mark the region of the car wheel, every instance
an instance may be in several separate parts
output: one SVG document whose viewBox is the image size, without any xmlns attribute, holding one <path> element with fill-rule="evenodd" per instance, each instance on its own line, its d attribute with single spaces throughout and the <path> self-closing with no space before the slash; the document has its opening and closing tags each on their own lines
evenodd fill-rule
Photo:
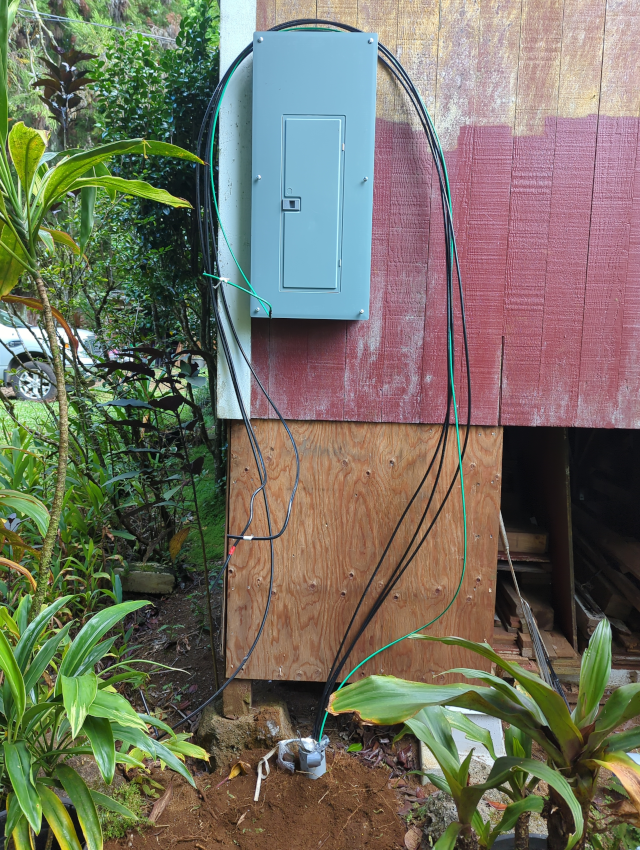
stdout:
<svg viewBox="0 0 640 850">
<path fill-rule="evenodd" d="M 46 363 L 30 361 L 21 365 L 9 379 L 9 384 L 13 389 L 17 399 L 29 401 L 53 401 L 57 395 L 55 375 L 52 368 Z"/>
</svg>

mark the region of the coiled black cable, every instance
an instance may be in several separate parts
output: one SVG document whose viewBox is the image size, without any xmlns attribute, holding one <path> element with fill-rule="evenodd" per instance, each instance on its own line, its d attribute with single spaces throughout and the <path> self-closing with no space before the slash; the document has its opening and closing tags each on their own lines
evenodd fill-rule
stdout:
<svg viewBox="0 0 640 850">
<path fill-rule="evenodd" d="M 295 441 L 286 423 L 256 374 L 239 340 L 222 287 L 211 284 L 209 291 L 222 350 L 232 379 L 232 383 L 260 479 L 260 485 L 251 496 L 249 518 L 241 534 L 227 536 L 241 542 L 253 520 L 254 499 L 262 492 L 269 534 L 251 538 L 270 542 L 270 574 L 269 593 L 261 623 L 254 641 L 237 669 L 222 687 L 197 709 L 177 723 L 175 729 L 192 718 L 217 697 L 240 672 L 253 652 L 263 631 L 269 611 L 274 574 L 273 540 L 281 536 L 287 528 L 299 479 L 299 458 Z M 433 502 L 443 470 L 451 415 L 453 388 L 448 374 L 446 413 L 436 449 L 427 470 L 402 514 L 357 604 L 332 664 L 318 709 L 314 725 L 314 735 L 318 737 L 325 706 L 355 645 L 426 540 L 454 487 L 459 471 L 458 467 L 426 531 L 411 552 Z M 259 444 L 244 405 L 235 368 L 218 303 L 218 289 L 225 317 L 237 346 L 259 388 L 285 429 L 293 447 L 296 460 L 296 476 L 283 525 L 279 532 L 273 534 L 266 490 L 267 474 Z M 447 305 L 446 316 L 448 338 L 454 346 L 453 279 L 454 268 L 457 276 L 467 383 L 467 426 L 471 420 L 470 365 L 460 268 L 449 201 L 444 159 L 433 125 L 415 86 L 397 58 L 383 45 L 379 44 L 379 60 L 394 76 L 409 98 L 417 113 L 430 147 L 439 184 L 442 205 L 446 254 Z M 427 481 L 437 460 L 438 465 L 434 481 L 419 522 L 400 559 L 350 641 L 349 636 L 366 597 L 408 513 Z M 197 182 L 197 211 L 203 210 L 199 225 L 205 272 L 211 281 L 214 270 L 220 270 L 216 228 L 211 192 L 207 188 L 207 171 L 200 167 Z M 217 86 L 207 108 L 198 140 L 198 153 L 203 158 L 203 142 L 206 137 L 208 151 L 212 150 L 214 127 L 211 118 L 217 113 L 222 95 L 231 76 L 240 64 L 252 53 L 253 44 L 249 44 L 230 65 Z M 356 28 L 344 24 L 316 19 L 300 19 L 272 27 L 272 31 L 311 27 L 336 28 L 349 32 L 361 32 Z M 222 579 L 235 547 L 231 549 L 214 583 Z M 464 458 L 470 433 L 467 427 L 462 452 Z"/>
</svg>

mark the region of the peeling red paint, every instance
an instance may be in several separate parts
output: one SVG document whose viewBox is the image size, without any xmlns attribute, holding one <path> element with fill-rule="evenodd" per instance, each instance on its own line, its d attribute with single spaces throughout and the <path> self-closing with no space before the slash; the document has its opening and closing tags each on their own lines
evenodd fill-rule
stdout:
<svg viewBox="0 0 640 850">
<path fill-rule="evenodd" d="M 466 126 L 460 130 L 457 148 L 447 154 L 464 285 L 472 369 L 473 421 L 478 424 L 640 427 L 640 162 L 637 155 L 639 119 L 588 116 L 584 118 L 548 118 L 542 134 L 513 137 L 508 127 Z M 442 211 L 424 139 L 406 125 L 378 119 L 377 125 L 370 321 L 360 323 L 284 320 L 253 320 L 252 348 L 255 367 L 287 418 L 395 422 L 437 422 L 443 417 L 446 385 Z M 456 378 L 464 406 L 459 322 L 456 340 Z M 267 407 L 254 388 L 253 416 L 268 417 Z"/>
</svg>

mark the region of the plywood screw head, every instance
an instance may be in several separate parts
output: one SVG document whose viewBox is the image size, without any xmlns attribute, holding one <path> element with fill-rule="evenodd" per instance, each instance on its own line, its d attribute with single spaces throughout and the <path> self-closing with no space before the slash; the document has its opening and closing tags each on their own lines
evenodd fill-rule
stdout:
<svg viewBox="0 0 640 850">
<path fill-rule="evenodd" d="M 258 43 L 262 43 L 264 39 L 262 38 L 264 37 L 259 37 L 258 39 Z"/>
</svg>

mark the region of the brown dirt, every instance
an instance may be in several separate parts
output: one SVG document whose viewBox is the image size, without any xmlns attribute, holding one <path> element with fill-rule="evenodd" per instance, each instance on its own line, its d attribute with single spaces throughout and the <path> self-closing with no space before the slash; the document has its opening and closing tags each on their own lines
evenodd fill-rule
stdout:
<svg viewBox="0 0 640 850">
<path fill-rule="evenodd" d="M 404 847 L 405 825 L 397 813 L 401 805 L 397 792 L 389 788 L 389 768 L 371 769 L 344 752 L 329 753 L 327 774 L 313 782 L 300 773 L 292 775 L 273 767 L 269 776 L 263 781 L 259 803 L 253 803 L 258 760 L 266 751 L 253 750 L 244 753 L 241 758 L 252 766 L 251 772 L 226 782 L 219 775 L 202 773 L 196 776 L 198 792 L 175 776 L 173 794 L 157 825 L 146 828 L 140 833 L 130 832 L 125 838 L 105 844 L 105 850 L 155 850 L 174 847 L 178 850 L 217 850 L 223 848 L 246 850 L 276 850 L 281 847 L 303 850 L 397 850 Z M 168 773 L 155 773 L 154 778 L 166 787 Z"/>
<path fill-rule="evenodd" d="M 138 621 L 130 643 L 135 647 L 132 658 L 151 660 L 178 669 L 171 671 L 140 665 L 151 676 L 144 690 L 150 712 L 155 712 L 160 708 L 163 718 L 170 724 L 177 722 L 181 716 L 196 708 L 216 691 L 206 615 L 206 599 L 203 579 L 198 575 L 194 582 L 178 588 L 171 596 L 153 600 L 153 607 L 145 608 L 137 617 Z M 220 603 L 219 596 L 214 602 L 214 624 L 219 627 Z M 129 694 L 139 710 L 144 710 L 139 694 L 135 692 Z M 126 598 L 150 598 L 131 594 Z M 218 669 L 222 678 L 222 666 L 219 658 Z"/>
</svg>

